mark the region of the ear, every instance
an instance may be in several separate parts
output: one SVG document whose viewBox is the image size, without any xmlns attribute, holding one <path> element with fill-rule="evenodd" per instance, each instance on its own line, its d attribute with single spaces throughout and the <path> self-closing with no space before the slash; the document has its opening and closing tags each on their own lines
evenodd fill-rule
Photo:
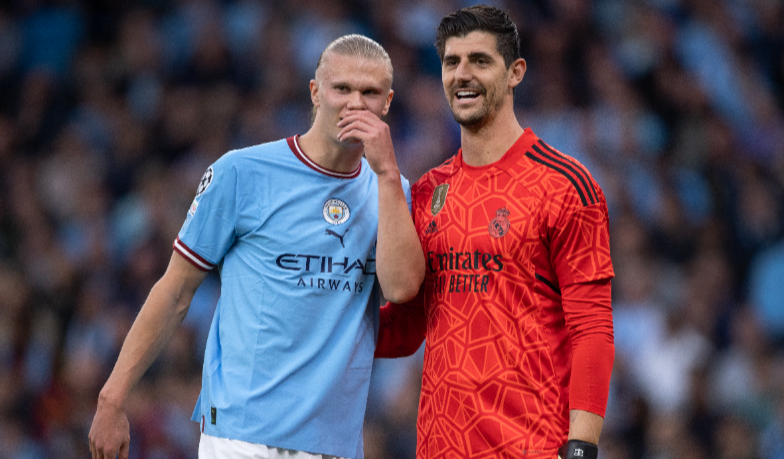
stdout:
<svg viewBox="0 0 784 459">
<path fill-rule="evenodd" d="M 386 100 L 384 108 L 382 112 L 382 116 L 384 116 L 388 113 L 392 99 L 393 99 L 394 91 L 390 89 Z"/>
<path fill-rule="evenodd" d="M 512 63 L 509 69 L 509 87 L 514 88 L 522 82 L 527 67 L 525 59 L 519 58 Z"/>
<path fill-rule="evenodd" d="M 309 85 L 312 103 L 313 103 L 314 107 L 318 107 L 320 105 L 318 92 L 319 88 L 318 82 L 314 79 L 311 79 Z"/>
</svg>

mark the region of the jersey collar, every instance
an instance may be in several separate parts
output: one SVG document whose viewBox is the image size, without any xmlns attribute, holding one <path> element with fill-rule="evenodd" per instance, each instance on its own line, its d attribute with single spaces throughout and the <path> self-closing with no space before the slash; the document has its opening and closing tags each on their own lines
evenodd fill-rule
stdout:
<svg viewBox="0 0 784 459">
<path fill-rule="evenodd" d="M 361 161 L 355 170 L 347 173 L 335 171 L 322 167 L 310 159 L 301 149 L 298 141 L 299 135 L 295 135 L 286 139 L 291 150 L 300 161 L 310 168 L 322 174 L 336 178 L 349 179 L 357 177 L 360 174 L 362 165 Z"/>
<path fill-rule="evenodd" d="M 520 156 L 529 150 L 538 139 L 530 128 L 526 128 L 519 138 L 515 142 L 504 154 L 501 158 L 493 163 L 483 166 L 471 166 L 463 162 L 462 147 L 458 152 L 451 164 L 449 175 L 453 175 L 463 168 L 468 172 L 484 172 L 493 168 L 498 168 L 504 170 L 510 165 L 518 162 Z"/>
</svg>

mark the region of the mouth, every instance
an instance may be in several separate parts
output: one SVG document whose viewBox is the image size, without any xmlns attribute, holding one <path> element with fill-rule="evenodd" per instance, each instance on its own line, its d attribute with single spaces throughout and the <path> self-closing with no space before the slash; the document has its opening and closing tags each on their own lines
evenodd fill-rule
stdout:
<svg viewBox="0 0 784 459">
<path fill-rule="evenodd" d="M 455 98 L 460 101 L 470 102 L 477 99 L 481 94 L 481 92 L 476 90 L 461 89 L 455 92 Z"/>
</svg>

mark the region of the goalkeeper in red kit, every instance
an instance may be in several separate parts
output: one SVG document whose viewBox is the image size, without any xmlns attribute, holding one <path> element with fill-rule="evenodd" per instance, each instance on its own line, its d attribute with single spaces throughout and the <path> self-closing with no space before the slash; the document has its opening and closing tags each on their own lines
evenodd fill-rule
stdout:
<svg viewBox="0 0 784 459">
<path fill-rule="evenodd" d="M 596 458 L 608 393 L 614 353 L 610 279 L 614 276 L 610 255 L 607 205 L 603 193 L 585 167 L 521 127 L 513 111 L 514 88 L 523 80 L 527 62 L 520 58 L 517 27 L 503 11 L 480 4 L 445 16 L 438 28 L 436 46 L 442 65 L 443 87 L 454 117 L 461 127 L 461 150 L 453 157 L 424 175 L 412 188 L 414 221 L 427 261 L 427 275 L 416 299 L 406 304 L 388 304 L 382 308 L 376 358 L 392 358 L 413 354 L 426 338 L 426 342 L 417 428 L 417 458 Z"/>
</svg>

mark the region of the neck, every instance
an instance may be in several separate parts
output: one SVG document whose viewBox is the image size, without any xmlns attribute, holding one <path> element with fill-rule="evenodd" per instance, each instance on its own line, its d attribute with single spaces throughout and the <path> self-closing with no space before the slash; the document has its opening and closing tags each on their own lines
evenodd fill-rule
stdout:
<svg viewBox="0 0 784 459">
<path fill-rule="evenodd" d="M 316 122 L 310 129 L 298 138 L 299 146 L 308 158 L 323 168 L 336 172 L 347 173 L 355 171 L 359 166 L 361 159 L 364 154 L 364 148 L 361 142 L 341 142 L 336 138 L 331 137 L 322 129 L 318 129 Z"/>
<path fill-rule="evenodd" d="M 464 162 L 471 166 L 484 166 L 498 161 L 520 137 L 524 131 L 517 120 L 511 104 L 506 104 L 493 116 L 480 125 L 474 126 L 461 126 L 461 145 Z"/>
</svg>

